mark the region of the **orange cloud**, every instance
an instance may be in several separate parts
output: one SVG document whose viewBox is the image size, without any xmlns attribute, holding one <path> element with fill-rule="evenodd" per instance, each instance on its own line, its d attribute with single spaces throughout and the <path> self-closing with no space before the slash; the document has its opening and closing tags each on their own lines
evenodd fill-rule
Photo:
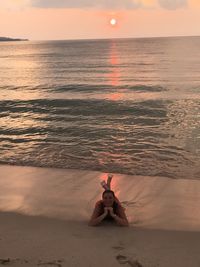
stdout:
<svg viewBox="0 0 200 267">
<path fill-rule="evenodd" d="M 141 8 L 155 8 L 159 6 L 163 8 L 170 9 L 175 9 L 184 7 L 191 2 L 198 2 L 198 0 L 108 0 L 75 0 L 77 1 L 71 0 L 16 0 L 0 0 L 0 8 L 17 9 L 27 7 L 48 8 L 73 8 L 82 9 L 82 8 L 114 10 L 125 10 Z"/>
</svg>

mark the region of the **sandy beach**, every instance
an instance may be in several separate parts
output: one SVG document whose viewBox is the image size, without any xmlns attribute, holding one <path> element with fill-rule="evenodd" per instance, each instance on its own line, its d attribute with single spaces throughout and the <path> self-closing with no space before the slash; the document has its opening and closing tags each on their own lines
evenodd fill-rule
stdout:
<svg viewBox="0 0 200 267">
<path fill-rule="evenodd" d="M 136 267 L 145 266 L 153 267 L 157 266 L 168 267 L 173 266 L 184 267 L 188 266 L 195 267 L 199 266 L 200 262 L 199 250 L 200 240 L 200 233 L 195 232 L 173 231 L 138 229 L 133 227 L 127 228 L 109 227 L 88 227 L 87 224 L 70 222 L 39 217 L 33 217 L 8 213 L 0 213 L 1 226 L 0 237 L 0 264 L 11 266 L 89 266 L 93 267 L 108 266 L 132 266 Z"/>
<path fill-rule="evenodd" d="M 200 223 L 198 209 L 200 202 L 199 193 L 200 186 L 198 181 L 163 179 L 159 178 L 159 184 L 156 177 L 131 177 L 124 175 L 115 175 L 114 190 L 125 206 L 130 222 L 130 227 L 120 227 L 108 225 L 97 227 L 89 227 L 87 223 L 95 202 L 100 196 L 102 191 L 99 185 L 100 180 L 106 175 L 99 172 L 22 167 L 0 165 L 0 266 L 68 266 L 115 267 L 119 266 L 144 267 L 200 267 L 199 249 L 200 245 Z"/>
</svg>

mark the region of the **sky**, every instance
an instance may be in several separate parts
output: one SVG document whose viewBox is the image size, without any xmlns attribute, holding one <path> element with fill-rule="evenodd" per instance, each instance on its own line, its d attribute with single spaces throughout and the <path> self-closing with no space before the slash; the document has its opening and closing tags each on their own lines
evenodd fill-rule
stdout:
<svg viewBox="0 0 200 267">
<path fill-rule="evenodd" d="M 122 38 L 173 36 L 183 36 L 200 35 L 200 0 L 0 0 L 0 36 L 27 38 L 31 40 L 53 40 L 76 39 Z M 117 23 L 111 26 L 110 20 L 115 19 Z"/>
</svg>

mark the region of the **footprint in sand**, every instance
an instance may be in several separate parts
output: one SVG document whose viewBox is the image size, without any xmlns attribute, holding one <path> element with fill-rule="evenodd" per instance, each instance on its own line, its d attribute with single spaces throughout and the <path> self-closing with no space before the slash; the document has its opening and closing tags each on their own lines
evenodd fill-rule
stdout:
<svg viewBox="0 0 200 267">
<path fill-rule="evenodd" d="M 120 254 L 116 256 L 117 261 L 121 264 L 127 264 L 132 267 L 143 267 L 137 260 L 133 261 L 128 259 L 126 256 L 122 255 L 120 255 Z"/>
<path fill-rule="evenodd" d="M 7 259 L 0 259 L 0 263 L 1 265 L 5 265 L 11 263 L 11 261 L 8 257 Z"/>
<path fill-rule="evenodd" d="M 60 264 L 64 261 L 60 260 L 56 260 L 54 261 L 46 262 L 38 261 L 40 262 L 36 265 L 40 266 L 47 267 L 53 266 L 51 267 L 62 267 L 62 264 Z"/>
<path fill-rule="evenodd" d="M 4 265 L 8 265 L 12 264 L 12 266 L 16 266 L 14 265 L 17 264 L 17 267 L 19 263 L 23 265 L 23 264 L 27 264 L 28 262 L 27 260 L 19 259 L 20 258 L 13 259 L 7 258 L 5 259 L 0 259 L 0 266 Z"/>
<path fill-rule="evenodd" d="M 12 264 L 13 267 L 16 265 L 14 264 L 19 264 L 19 263 L 23 265 L 25 264 L 27 267 L 27 265 L 29 262 L 29 261 L 22 259 L 12 259 L 8 258 L 2 259 L 1 257 L 0 262 L 0 266 L 6 265 L 5 266 Z M 62 267 L 63 260 L 55 260 L 47 262 L 39 261 L 38 260 L 37 266 L 46 267 Z"/>
</svg>

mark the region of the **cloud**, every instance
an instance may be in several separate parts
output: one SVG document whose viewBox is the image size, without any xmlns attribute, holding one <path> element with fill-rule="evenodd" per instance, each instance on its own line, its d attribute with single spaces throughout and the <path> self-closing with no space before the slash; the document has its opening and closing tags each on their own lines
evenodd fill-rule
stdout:
<svg viewBox="0 0 200 267">
<path fill-rule="evenodd" d="M 150 7 L 155 8 L 159 6 L 165 9 L 173 10 L 187 6 L 188 0 L 0 0 L 0 8 L 18 9 L 23 8 L 29 7 L 48 8 L 80 8 L 103 9 L 115 10 L 120 9 L 126 9 L 128 10 L 140 8 L 146 8 Z"/>
<path fill-rule="evenodd" d="M 30 6 L 31 2 L 30 1 L 32 0 L 0 0 L 0 9 L 7 9 L 14 10 L 19 9 Z"/>
<path fill-rule="evenodd" d="M 141 7 L 143 1 L 139 0 L 97 0 L 99 1 L 91 0 L 32 0 L 32 6 L 36 7 L 47 8 L 97 8 L 116 9 L 133 9 Z"/>
<path fill-rule="evenodd" d="M 158 0 L 159 3 L 161 7 L 172 10 L 175 9 L 186 7 L 188 3 L 188 0 Z"/>
</svg>

